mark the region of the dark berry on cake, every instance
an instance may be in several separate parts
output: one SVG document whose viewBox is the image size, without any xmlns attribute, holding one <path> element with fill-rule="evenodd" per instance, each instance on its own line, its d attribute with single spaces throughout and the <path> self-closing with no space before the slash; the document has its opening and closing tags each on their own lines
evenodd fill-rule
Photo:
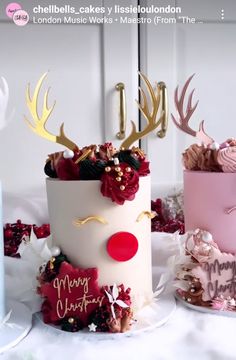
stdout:
<svg viewBox="0 0 236 360">
<path fill-rule="evenodd" d="M 110 318 L 110 310 L 108 305 L 104 305 L 104 306 L 96 308 L 90 316 L 89 319 L 89 323 L 92 323 L 96 325 L 96 331 L 99 332 L 107 332 L 109 331 L 109 327 L 107 322 Z"/>
<path fill-rule="evenodd" d="M 138 170 L 140 167 L 140 162 L 136 156 L 130 151 L 132 150 L 121 150 L 118 154 L 118 158 L 120 163 L 125 163 L 132 167 L 134 170 Z"/>
<path fill-rule="evenodd" d="M 82 322 L 77 315 L 73 317 L 68 317 L 63 319 L 61 323 L 61 329 L 68 332 L 76 332 L 83 329 L 84 327 L 83 323 Z"/>
<path fill-rule="evenodd" d="M 52 168 L 52 164 L 50 160 L 48 160 L 45 165 L 44 168 L 44 173 L 48 176 L 52 178 L 57 178 L 58 176 L 56 171 L 54 171 L 56 170 Z"/>
<path fill-rule="evenodd" d="M 58 275 L 60 268 L 61 264 L 65 261 L 65 262 L 69 263 L 69 261 L 67 257 L 63 254 L 61 253 L 57 256 L 53 256 L 47 263 L 44 271 L 40 274 L 39 279 L 40 283 L 42 284 L 46 282 L 50 282 Z"/>
<path fill-rule="evenodd" d="M 94 161 L 89 159 L 86 159 L 80 162 L 79 171 L 79 176 L 80 180 L 99 180 L 104 172 L 106 165 L 107 167 L 107 162 L 99 160 L 98 161 Z"/>
</svg>

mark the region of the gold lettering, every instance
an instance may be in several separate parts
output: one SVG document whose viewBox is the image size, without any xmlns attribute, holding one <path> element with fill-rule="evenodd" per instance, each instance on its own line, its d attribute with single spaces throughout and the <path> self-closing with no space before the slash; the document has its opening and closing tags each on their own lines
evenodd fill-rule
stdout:
<svg viewBox="0 0 236 360">
<path fill-rule="evenodd" d="M 61 300 L 58 300 L 56 306 L 56 310 L 57 316 L 61 319 L 65 317 L 67 313 L 67 304 L 68 300 L 66 297 L 65 301 L 65 305 Z"/>
<path fill-rule="evenodd" d="M 62 319 L 63 318 L 71 311 L 76 312 L 77 310 L 80 312 L 87 312 L 87 307 L 91 304 L 98 304 L 99 307 L 101 307 L 104 299 L 104 296 L 92 297 L 92 295 L 88 295 L 84 294 L 83 297 L 76 299 L 79 302 L 73 302 L 69 303 L 68 297 L 63 301 L 59 299 L 57 300 L 56 309 L 57 316 Z"/>
<path fill-rule="evenodd" d="M 57 288 L 57 295 L 60 300 L 61 296 L 61 290 L 68 291 L 70 294 L 72 288 L 77 287 L 83 286 L 84 288 L 83 290 L 86 295 L 88 292 L 90 278 L 83 278 L 79 277 L 76 279 L 74 279 L 70 280 L 69 275 L 67 275 L 62 279 L 55 278 L 53 282 L 53 286 L 56 290 Z"/>
</svg>

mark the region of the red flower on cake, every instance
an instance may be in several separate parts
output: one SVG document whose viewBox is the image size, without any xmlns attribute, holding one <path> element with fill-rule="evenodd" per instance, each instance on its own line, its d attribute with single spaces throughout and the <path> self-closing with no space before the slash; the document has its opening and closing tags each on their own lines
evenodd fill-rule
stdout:
<svg viewBox="0 0 236 360">
<path fill-rule="evenodd" d="M 138 172 L 125 163 L 120 164 L 115 166 L 107 166 L 105 169 L 105 173 L 102 175 L 101 180 L 102 181 L 101 190 L 103 196 L 109 197 L 115 202 L 120 205 L 124 205 L 125 199 L 130 201 L 134 199 L 135 195 L 139 188 L 139 176 Z"/>
<path fill-rule="evenodd" d="M 58 162 L 57 166 L 56 167 L 56 171 L 57 175 L 60 180 L 79 180 L 79 169 L 78 165 L 71 159 L 72 158 L 66 159 L 62 157 Z"/>
<path fill-rule="evenodd" d="M 42 309 L 44 321 L 48 323 L 54 323 L 56 324 L 65 318 L 70 317 L 77 316 L 85 326 L 88 324 L 89 315 L 97 308 L 103 305 L 103 301 L 105 296 L 98 286 L 97 280 L 98 276 L 98 270 L 95 268 L 91 268 L 85 269 L 75 268 L 70 264 L 66 262 L 63 262 L 60 267 L 59 273 L 51 282 L 43 284 L 40 290 L 41 296 L 45 297 L 46 299 L 43 304 Z"/>
<path fill-rule="evenodd" d="M 138 170 L 139 176 L 148 176 L 146 175 L 150 174 L 149 164 L 151 164 L 148 161 L 144 160 L 142 160 L 140 164 L 140 166 Z"/>
</svg>

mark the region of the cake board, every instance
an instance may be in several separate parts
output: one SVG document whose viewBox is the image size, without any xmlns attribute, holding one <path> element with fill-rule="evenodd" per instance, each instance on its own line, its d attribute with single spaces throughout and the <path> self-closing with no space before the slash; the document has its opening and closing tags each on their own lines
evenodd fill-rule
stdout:
<svg viewBox="0 0 236 360">
<path fill-rule="evenodd" d="M 114 339 L 122 337 L 129 337 L 134 336 L 145 331 L 150 331 L 165 324 L 170 318 L 174 313 L 176 309 L 176 302 L 174 296 L 171 294 L 166 294 L 156 301 L 151 304 L 144 307 L 136 314 L 135 319 L 136 320 L 132 326 L 131 330 L 123 333 L 114 333 L 94 332 L 90 332 L 87 330 L 82 330 L 74 333 L 68 332 L 62 330 L 58 327 L 54 325 L 50 324 L 45 324 L 43 321 L 41 311 L 35 314 L 36 318 L 40 320 L 45 327 L 49 328 L 53 331 L 62 333 L 66 336 L 70 336 L 72 339 L 76 336 L 81 339 L 88 340 L 94 339 L 101 340 L 107 340 Z"/>
<path fill-rule="evenodd" d="M 236 319 L 236 312 L 234 311 L 222 310 L 218 310 L 205 307 L 201 306 L 194 305 L 183 300 L 180 295 L 176 292 L 175 291 L 175 296 L 178 301 L 184 306 L 192 310 L 200 312 L 205 313 L 222 316 L 231 317 L 235 317 Z"/>
<path fill-rule="evenodd" d="M 28 334 L 31 329 L 32 325 L 32 312 L 23 304 L 12 300 L 7 302 L 7 308 L 6 313 L 10 315 L 8 320 L 0 325 L 0 354 L 11 348 L 15 346 Z"/>
</svg>

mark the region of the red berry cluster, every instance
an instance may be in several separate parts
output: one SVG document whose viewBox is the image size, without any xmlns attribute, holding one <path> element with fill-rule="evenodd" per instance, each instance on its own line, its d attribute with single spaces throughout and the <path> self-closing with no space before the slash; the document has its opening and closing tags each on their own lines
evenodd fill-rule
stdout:
<svg viewBox="0 0 236 360">
<path fill-rule="evenodd" d="M 11 224 L 7 223 L 5 226 L 3 230 L 4 234 L 4 253 L 6 256 L 19 257 L 21 255 L 17 254 L 18 248 L 21 242 L 23 237 L 27 237 L 30 236 L 31 230 L 32 228 L 37 238 L 42 238 L 46 237 L 50 235 L 50 228 L 49 224 L 43 224 L 43 225 L 39 227 L 34 224 L 35 225 L 24 224 L 21 220 L 17 220 L 16 223 Z"/>
<path fill-rule="evenodd" d="M 157 200 L 151 202 L 151 209 L 157 213 L 157 217 L 156 215 L 152 220 L 152 232 L 162 232 L 173 233 L 179 230 L 180 234 L 184 234 L 185 230 L 184 225 L 184 219 L 180 218 L 172 219 L 164 215 L 164 208 L 163 203 L 161 199 L 155 199 Z"/>
</svg>

